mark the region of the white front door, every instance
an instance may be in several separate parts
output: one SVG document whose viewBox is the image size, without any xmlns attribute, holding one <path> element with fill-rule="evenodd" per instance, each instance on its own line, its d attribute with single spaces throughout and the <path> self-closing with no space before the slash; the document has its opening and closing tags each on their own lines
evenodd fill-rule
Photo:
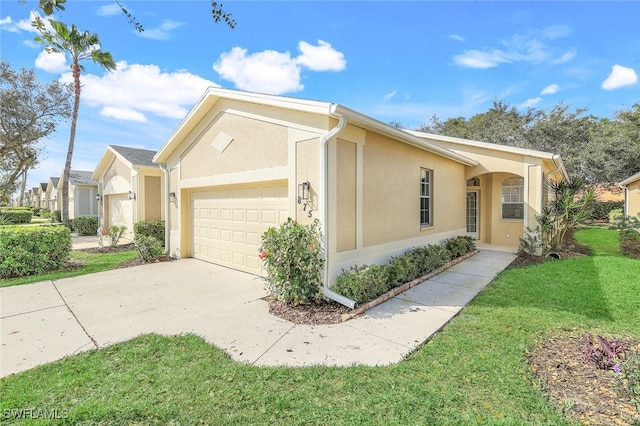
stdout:
<svg viewBox="0 0 640 426">
<path fill-rule="evenodd" d="M 478 209 L 478 195 L 479 195 L 477 190 L 468 190 L 466 198 L 466 225 L 467 235 L 477 240 L 479 236 Z"/>
</svg>

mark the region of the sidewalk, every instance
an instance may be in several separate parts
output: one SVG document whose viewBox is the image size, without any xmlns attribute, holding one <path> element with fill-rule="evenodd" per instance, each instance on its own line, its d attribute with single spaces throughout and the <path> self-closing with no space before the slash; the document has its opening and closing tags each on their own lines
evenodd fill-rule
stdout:
<svg viewBox="0 0 640 426">
<path fill-rule="evenodd" d="M 399 362 L 444 326 L 515 258 L 515 254 L 481 249 L 479 253 L 363 314 L 340 324 L 315 326 L 294 324 L 269 314 L 263 280 L 259 277 L 194 259 L 186 259 L 114 270 L 83 276 L 19 286 L 0 288 L 0 336 L 1 340 L 0 377 L 15 373 L 74 354 L 128 340 L 142 334 L 155 333 L 166 335 L 194 333 L 225 351 L 236 361 L 258 366 L 363 365 L 386 365 Z"/>
</svg>

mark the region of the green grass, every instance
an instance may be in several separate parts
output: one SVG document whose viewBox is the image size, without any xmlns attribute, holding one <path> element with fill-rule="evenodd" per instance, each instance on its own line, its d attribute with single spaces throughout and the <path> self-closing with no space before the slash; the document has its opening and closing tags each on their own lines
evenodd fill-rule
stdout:
<svg viewBox="0 0 640 426">
<path fill-rule="evenodd" d="M 591 246 L 595 255 L 550 262 L 526 268 L 505 271 L 438 334 L 400 364 L 384 367 L 359 367 L 261 368 L 235 363 L 223 352 L 194 335 L 171 337 L 147 335 L 100 350 L 81 354 L 0 380 L 0 413 L 17 408 L 55 409 L 68 415 L 70 423 L 93 424 L 149 424 L 282 425 L 299 424 L 328 425 L 574 425 L 548 401 L 526 364 L 527 353 L 538 341 L 557 333 L 571 332 L 577 335 L 587 332 L 640 339 L 640 304 L 639 291 L 640 261 L 620 256 L 611 243 L 616 237 L 616 231 L 594 229 L 577 232 L 575 239 Z"/>
<path fill-rule="evenodd" d="M 68 270 L 55 271 L 39 275 L 9 279 L 0 279 L 0 287 L 5 287 L 32 283 L 41 281 L 54 280 L 109 270 L 113 269 L 122 263 L 139 257 L 139 253 L 135 250 L 107 253 L 89 253 L 75 250 L 71 252 L 70 260 L 74 263 L 81 263 L 82 266 Z"/>
</svg>

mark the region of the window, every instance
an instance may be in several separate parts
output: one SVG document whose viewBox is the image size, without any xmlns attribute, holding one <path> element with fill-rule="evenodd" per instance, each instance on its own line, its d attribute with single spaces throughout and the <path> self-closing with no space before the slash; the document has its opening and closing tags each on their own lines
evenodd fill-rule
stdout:
<svg viewBox="0 0 640 426">
<path fill-rule="evenodd" d="M 480 182 L 478 177 L 474 177 L 468 180 L 467 181 L 467 186 L 474 187 L 480 186 Z"/>
<path fill-rule="evenodd" d="M 507 179 L 502 182 L 501 194 L 502 212 L 502 219 L 523 219 L 524 215 L 524 178 L 520 177 L 513 177 Z"/>
<path fill-rule="evenodd" d="M 432 225 L 432 219 L 431 215 L 432 209 L 431 197 L 432 177 L 432 171 L 427 169 L 421 169 L 420 186 L 420 226 L 428 226 Z"/>
</svg>

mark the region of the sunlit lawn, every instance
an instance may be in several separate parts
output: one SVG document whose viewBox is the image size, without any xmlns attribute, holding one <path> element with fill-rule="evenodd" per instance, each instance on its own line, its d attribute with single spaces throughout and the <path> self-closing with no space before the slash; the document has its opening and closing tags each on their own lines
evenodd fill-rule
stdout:
<svg viewBox="0 0 640 426">
<path fill-rule="evenodd" d="M 147 335 L 97 351 L 81 354 L 0 380 L 0 411 L 32 407 L 63 412 L 71 423 L 92 424 L 189 424 L 268 425 L 278 424 L 357 425 L 567 425 L 572 423 L 547 400 L 525 362 L 528 350 L 538 341 L 556 333 L 569 331 L 580 335 L 585 332 L 640 338 L 640 261 L 621 257 L 616 247 L 617 233 L 609 230 L 592 229 L 576 233 L 575 239 L 592 247 L 594 255 L 546 263 L 536 266 L 505 271 L 438 334 L 403 362 L 387 367 L 363 367 L 261 368 L 235 363 L 226 354 L 193 335 L 174 337 Z"/>
</svg>

